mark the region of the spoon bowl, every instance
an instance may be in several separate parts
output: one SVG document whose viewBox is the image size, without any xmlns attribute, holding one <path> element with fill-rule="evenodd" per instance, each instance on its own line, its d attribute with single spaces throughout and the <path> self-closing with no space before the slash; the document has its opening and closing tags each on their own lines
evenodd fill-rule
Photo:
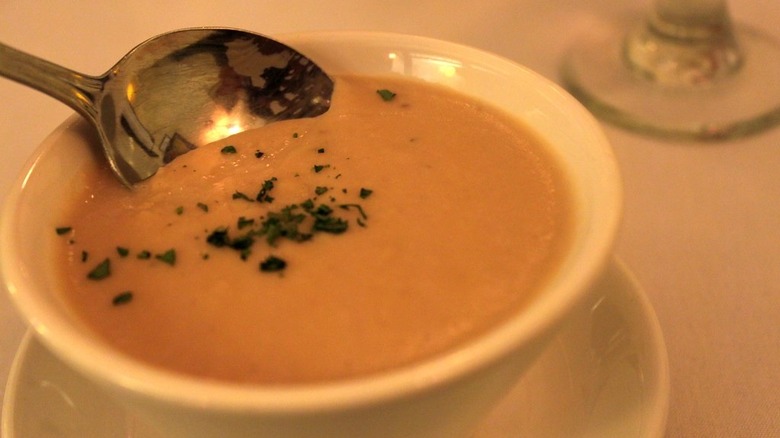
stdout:
<svg viewBox="0 0 780 438">
<path fill-rule="evenodd" d="M 195 28 L 175 31 L 152 38 L 136 47 L 102 76 L 90 76 L 81 74 L 0 44 L 0 75 L 37 89 L 67 104 L 91 122 L 97 129 L 102 147 L 113 171 L 124 184 L 130 186 L 150 177 L 162 166 L 189 150 L 245 130 L 281 120 L 316 116 L 328 111 L 334 82 L 316 64 L 297 51 L 268 37 L 235 29 L 213 28 Z"/>
</svg>

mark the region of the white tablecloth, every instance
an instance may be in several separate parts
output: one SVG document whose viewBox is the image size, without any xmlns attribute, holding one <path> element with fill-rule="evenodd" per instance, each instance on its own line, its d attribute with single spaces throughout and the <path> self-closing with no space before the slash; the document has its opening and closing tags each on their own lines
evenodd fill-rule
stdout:
<svg viewBox="0 0 780 438">
<path fill-rule="evenodd" d="M 655 307 L 665 335 L 670 359 L 672 390 L 668 437 L 780 437 L 780 128 L 745 140 L 719 144 L 671 143 L 645 138 L 605 126 L 623 170 L 626 192 L 625 218 L 616 251 L 636 275 Z M 88 74 L 101 74 L 134 45 L 155 34 L 181 27 L 212 25 L 238 27 L 269 34 L 326 29 L 358 29 L 411 33 L 463 43 L 504 55 L 554 80 L 563 51 L 583 31 L 634 15 L 645 3 L 621 0 L 488 0 L 478 1 L 396 0 L 392 2 L 273 0 L 195 1 L 137 0 L 126 2 L 63 0 L 31 1 L 5 0 L 0 3 L 0 41 Z M 4 199 L 10 186 L 35 146 L 73 111 L 49 97 L 0 78 L 0 198 Z M 0 294 L 0 385 L 6 381 L 11 362 L 25 329 L 5 294 Z M 776 0 L 743 0 L 730 3 L 734 17 L 780 38 L 780 3 Z"/>
</svg>

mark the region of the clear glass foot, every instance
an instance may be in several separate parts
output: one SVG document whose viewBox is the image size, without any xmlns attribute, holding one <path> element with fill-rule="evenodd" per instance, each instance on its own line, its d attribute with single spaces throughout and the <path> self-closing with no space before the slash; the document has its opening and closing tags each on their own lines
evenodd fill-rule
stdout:
<svg viewBox="0 0 780 438">
<path fill-rule="evenodd" d="M 561 72 L 564 86 L 598 117 L 608 122 L 637 132 L 670 138 L 694 140 L 726 140 L 750 135 L 780 124 L 780 46 L 776 41 L 749 28 L 732 26 L 724 1 L 704 0 L 656 0 L 654 9 L 647 19 L 632 28 L 597 29 L 587 38 L 582 39 L 568 53 Z"/>
</svg>

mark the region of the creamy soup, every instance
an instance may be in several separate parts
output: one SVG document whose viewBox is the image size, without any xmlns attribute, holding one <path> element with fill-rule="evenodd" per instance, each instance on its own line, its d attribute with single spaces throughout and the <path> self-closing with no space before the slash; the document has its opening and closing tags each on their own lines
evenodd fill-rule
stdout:
<svg viewBox="0 0 780 438">
<path fill-rule="evenodd" d="M 131 191 L 121 186 L 106 168 L 89 170 L 73 207 L 59 220 L 57 230 L 65 298 L 77 316 L 115 348 L 153 365 L 183 373 L 236 382 L 297 383 L 349 378 L 401 366 L 454 349 L 523 308 L 555 269 L 567 246 L 573 215 L 567 181 L 548 150 L 526 127 L 494 108 L 438 86 L 404 78 L 337 76 L 332 108 L 322 117 L 274 123 L 200 148 L 178 158 Z"/>
</svg>

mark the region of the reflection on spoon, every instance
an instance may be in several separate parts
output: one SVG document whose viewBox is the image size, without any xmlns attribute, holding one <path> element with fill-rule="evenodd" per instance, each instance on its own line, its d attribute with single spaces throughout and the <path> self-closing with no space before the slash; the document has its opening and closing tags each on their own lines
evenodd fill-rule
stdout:
<svg viewBox="0 0 780 438">
<path fill-rule="evenodd" d="M 295 50 L 267 37 L 233 29 L 197 28 L 170 32 L 148 40 L 135 48 L 106 73 L 98 77 L 83 75 L 0 44 L 0 74 L 44 92 L 72 107 L 96 127 L 106 156 L 116 175 L 128 186 L 150 177 L 162 166 L 176 157 L 196 147 L 245 130 L 281 120 L 316 116 L 328 111 L 334 83 L 316 64 Z"/>
</svg>

